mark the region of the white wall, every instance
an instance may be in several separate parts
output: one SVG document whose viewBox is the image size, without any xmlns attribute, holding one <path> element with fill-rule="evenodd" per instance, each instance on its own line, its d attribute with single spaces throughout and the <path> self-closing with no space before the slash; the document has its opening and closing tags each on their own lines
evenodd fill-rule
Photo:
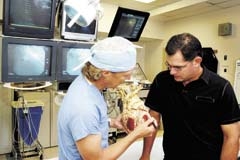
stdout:
<svg viewBox="0 0 240 160">
<path fill-rule="evenodd" d="M 104 16 L 99 21 L 99 25 L 98 29 L 100 33 L 101 32 L 108 34 L 108 32 L 109 32 L 114 18 L 118 7 L 119 6 L 107 4 L 105 3 L 101 3 L 102 8 L 103 6 L 104 12 Z M 141 40 L 142 39 L 162 39 L 163 35 L 164 32 L 161 32 L 162 25 L 161 22 L 159 22 L 150 18 L 148 20 L 141 36 Z"/>
<path fill-rule="evenodd" d="M 161 70 L 163 67 L 162 63 L 161 63 L 164 58 L 164 48 L 168 39 L 173 35 L 179 33 L 185 32 L 189 32 L 193 34 L 198 37 L 201 42 L 203 47 L 211 47 L 218 50 L 217 56 L 219 63 L 219 74 L 230 80 L 232 84 L 234 80 L 235 65 L 235 61 L 240 58 L 240 30 L 239 32 L 240 24 L 239 13 L 240 7 L 239 6 L 227 9 L 223 11 L 219 12 L 213 12 L 209 13 L 182 19 L 167 22 L 163 25 L 164 27 L 158 32 L 164 32 L 164 37 L 162 42 L 158 48 L 149 47 L 150 49 L 149 53 L 144 53 L 149 56 L 146 60 L 145 64 L 151 65 L 151 69 L 147 69 L 147 76 L 148 74 L 151 80 L 156 73 L 157 75 L 157 70 Z M 233 31 L 231 36 L 218 36 L 218 24 L 224 23 L 229 22 L 233 24 Z M 224 62 L 223 58 L 224 54 L 228 56 L 228 60 Z M 227 72 L 225 74 L 223 71 L 224 68 L 227 68 Z M 156 62 L 160 59 L 159 63 Z"/>
</svg>

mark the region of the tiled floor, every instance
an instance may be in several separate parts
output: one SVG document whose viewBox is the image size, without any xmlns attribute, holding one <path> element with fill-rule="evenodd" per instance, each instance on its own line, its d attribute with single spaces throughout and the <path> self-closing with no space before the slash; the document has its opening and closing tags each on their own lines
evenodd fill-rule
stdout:
<svg viewBox="0 0 240 160">
<path fill-rule="evenodd" d="M 46 160 L 57 160 L 56 156 L 57 158 L 58 156 L 58 147 L 53 147 L 49 148 L 44 148 L 43 153 L 43 159 Z M 5 155 L 0 155 L 0 160 L 21 160 L 18 158 L 19 159 L 14 158 L 11 154 L 3 154 Z M 38 156 L 34 156 L 36 157 L 22 158 L 25 160 L 38 160 L 41 158 Z M 163 132 L 163 130 L 159 130 L 158 135 L 158 136 L 162 136 Z"/>
</svg>

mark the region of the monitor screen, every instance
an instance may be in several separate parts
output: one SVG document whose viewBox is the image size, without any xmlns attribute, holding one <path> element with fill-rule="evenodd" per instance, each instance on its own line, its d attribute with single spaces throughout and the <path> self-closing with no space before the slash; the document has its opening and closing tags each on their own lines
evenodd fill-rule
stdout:
<svg viewBox="0 0 240 160">
<path fill-rule="evenodd" d="M 70 17 L 68 17 L 64 9 L 63 11 L 62 9 L 61 31 L 61 37 L 64 39 L 76 40 L 91 41 L 95 41 L 97 37 L 98 22 L 97 20 L 93 20 L 93 22 L 89 25 L 85 27 L 83 27 L 75 23 L 73 25 L 70 29 L 67 25 L 71 20 Z"/>
<path fill-rule="evenodd" d="M 120 36 L 125 38 L 131 41 L 138 41 L 144 28 L 147 21 L 149 17 L 150 13 L 146 12 L 139 11 L 125 8 L 119 7 L 117 11 L 111 27 L 110 31 L 108 35 L 109 37 L 116 36 Z"/>
<path fill-rule="evenodd" d="M 17 38 L 9 37 L 3 37 L 2 46 L 2 82 L 16 82 L 39 81 L 52 81 L 55 79 L 55 75 L 56 55 L 57 43 L 53 41 L 48 40 L 30 39 Z"/>
<path fill-rule="evenodd" d="M 90 49 L 93 44 L 88 43 L 70 42 L 62 41 L 64 42 L 60 42 L 58 46 L 57 63 L 57 69 L 56 80 L 59 81 L 71 82 L 72 81 L 81 73 L 81 68 L 80 64 L 89 56 Z"/>
<path fill-rule="evenodd" d="M 3 22 L 4 20 L 3 27 L 3 34 L 9 36 L 31 37 L 32 38 L 53 38 L 54 32 L 55 21 L 56 5 L 56 0 L 4 0 L 4 8 Z"/>
</svg>

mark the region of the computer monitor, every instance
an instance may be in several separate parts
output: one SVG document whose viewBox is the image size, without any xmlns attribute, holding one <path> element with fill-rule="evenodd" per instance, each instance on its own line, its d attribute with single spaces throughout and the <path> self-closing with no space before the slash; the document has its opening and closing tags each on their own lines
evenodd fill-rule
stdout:
<svg viewBox="0 0 240 160">
<path fill-rule="evenodd" d="M 2 40 L 2 82 L 34 82 L 51 81 L 55 81 L 55 77 L 56 55 L 57 43 L 51 40 L 44 40 L 28 38 L 20 38 L 8 37 L 4 36 Z"/>
<path fill-rule="evenodd" d="M 21 37 L 40 38 L 45 38 L 50 39 L 54 37 L 55 18 L 56 8 L 56 1 L 58 0 L 4 0 L 3 11 L 3 34 L 7 36 L 17 36 Z"/>
<path fill-rule="evenodd" d="M 70 29 L 67 25 L 71 20 L 70 17 L 68 17 L 65 10 L 63 9 L 60 11 L 62 12 L 61 27 L 61 38 L 66 39 L 72 40 L 89 41 L 95 41 L 97 38 L 98 26 L 98 22 L 95 18 L 91 24 L 85 27 L 83 27 L 75 23 Z"/>
<path fill-rule="evenodd" d="M 80 64 L 85 61 L 90 54 L 90 49 L 93 44 L 89 43 L 72 42 L 64 41 L 63 41 L 58 44 L 57 64 L 56 80 L 59 82 L 72 82 L 81 72 L 81 68 Z"/>
<path fill-rule="evenodd" d="M 150 13 L 126 8 L 118 7 L 116 14 L 109 32 L 108 37 L 116 36 L 120 36 L 125 38 L 129 40 L 134 42 L 139 40 L 140 37 L 147 21 L 149 17 Z"/>
</svg>

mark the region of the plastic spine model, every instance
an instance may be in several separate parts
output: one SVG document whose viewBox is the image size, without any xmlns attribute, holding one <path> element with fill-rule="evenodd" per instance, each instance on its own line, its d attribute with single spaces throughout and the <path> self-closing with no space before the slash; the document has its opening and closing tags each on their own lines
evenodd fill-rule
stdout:
<svg viewBox="0 0 240 160">
<path fill-rule="evenodd" d="M 149 110 L 144 104 L 144 102 L 139 98 L 138 93 L 142 88 L 140 85 L 137 85 L 133 83 L 131 84 L 123 84 L 118 86 L 117 89 L 119 93 L 122 100 L 123 106 L 122 117 L 123 125 L 127 132 L 129 132 L 133 131 L 138 124 L 142 123 L 147 120 L 150 116 L 148 112 Z"/>
</svg>

